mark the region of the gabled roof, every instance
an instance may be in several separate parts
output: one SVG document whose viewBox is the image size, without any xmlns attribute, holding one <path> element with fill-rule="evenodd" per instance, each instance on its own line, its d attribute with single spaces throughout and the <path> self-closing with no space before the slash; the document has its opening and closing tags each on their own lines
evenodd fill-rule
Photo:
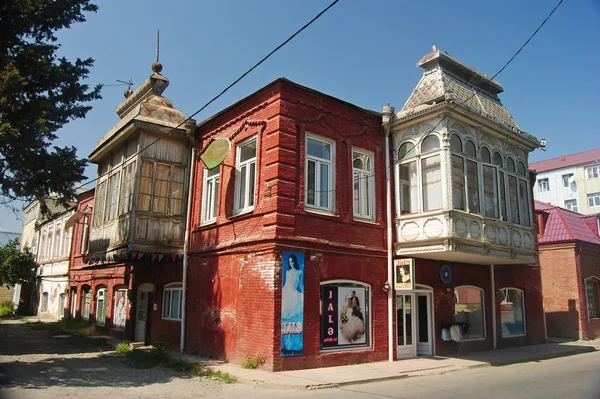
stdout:
<svg viewBox="0 0 600 399">
<path fill-rule="evenodd" d="M 548 216 L 543 234 L 538 240 L 539 244 L 573 241 L 581 241 L 600 245 L 600 238 L 598 235 L 586 221 L 584 215 L 574 212 L 543 202 L 535 201 L 535 210 L 539 212 L 545 212 Z"/>
<path fill-rule="evenodd" d="M 587 151 L 568 155 L 532 163 L 529 164 L 529 168 L 538 172 L 542 172 L 557 169 L 573 166 L 583 165 L 598 162 L 600 162 L 600 148 Z"/>
</svg>

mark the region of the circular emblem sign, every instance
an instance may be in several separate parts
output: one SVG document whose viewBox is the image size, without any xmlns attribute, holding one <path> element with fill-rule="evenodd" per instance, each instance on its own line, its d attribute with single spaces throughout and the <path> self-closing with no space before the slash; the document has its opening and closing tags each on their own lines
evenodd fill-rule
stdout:
<svg viewBox="0 0 600 399">
<path fill-rule="evenodd" d="M 447 285 L 451 283 L 452 279 L 452 270 L 449 264 L 445 263 L 441 265 L 440 270 L 440 278 L 442 283 Z"/>
</svg>

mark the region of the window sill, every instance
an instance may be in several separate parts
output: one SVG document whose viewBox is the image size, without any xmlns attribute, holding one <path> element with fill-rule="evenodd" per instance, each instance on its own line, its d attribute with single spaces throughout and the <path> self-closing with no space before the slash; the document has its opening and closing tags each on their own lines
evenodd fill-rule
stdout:
<svg viewBox="0 0 600 399">
<path fill-rule="evenodd" d="M 371 219 L 354 216 L 353 221 L 363 223 L 375 225 L 380 225 L 380 223 L 377 223 L 375 220 Z"/>
<path fill-rule="evenodd" d="M 305 207 L 304 210 L 305 212 L 315 214 L 326 216 L 334 217 L 339 218 L 339 215 L 336 214 L 331 211 L 315 208 Z"/>
<path fill-rule="evenodd" d="M 231 217 L 232 218 L 233 218 L 251 213 L 254 211 L 254 207 L 253 207 L 249 209 L 240 210 L 235 212 Z"/>
<path fill-rule="evenodd" d="M 200 226 L 198 227 L 204 227 L 212 225 L 215 225 L 217 221 L 216 217 L 215 219 L 209 220 L 210 221 L 201 222 Z"/>
<path fill-rule="evenodd" d="M 181 322 L 181 319 L 180 319 L 164 318 L 163 316 L 162 320 L 169 321 Z"/>
<path fill-rule="evenodd" d="M 324 348 L 326 349 L 321 348 L 319 352 L 324 354 L 329 353 L 349 352 L 354 351 L 354 352 L 359 351 L 371 351 L 374 349 L 369 345 L 366 346 L 352 347 L 343 348 L 345 347 L 337 348 Z"/>
</svg>

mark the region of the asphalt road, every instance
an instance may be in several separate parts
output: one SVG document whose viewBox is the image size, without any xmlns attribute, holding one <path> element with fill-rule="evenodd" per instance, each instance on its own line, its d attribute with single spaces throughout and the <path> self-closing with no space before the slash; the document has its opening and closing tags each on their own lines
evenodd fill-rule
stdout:
<svg viewBox="0 0 600 399">
<path fill-rule="evenodd" d="M 500 367 L 488 367 L 459 371 L 435 376 L 419 377 L 312 391 L 259 388 L 241 384 L 226 385 L 219 382 L 190 376 L 170 369 L 158 367 L 144 370 L 135 369 L 125 363 L 123 356 L 106 353 L 113 348 L 101 342 L 93 343 L 71 340 L 67 337 L 49 338 L 44 332 L 33 330 L 22 325 L 1 323 L 0 328 L 0 398 L 40 398 L 74 396 L 82 396 L 88 398 L 111 396 L 121 398 L 157 398 L 237 397 L 252 398 L 416 398 L 422 399 L 465 398 L 541 398 L 600 399 L 600 351 L 572 356 Z"/>
</svg>

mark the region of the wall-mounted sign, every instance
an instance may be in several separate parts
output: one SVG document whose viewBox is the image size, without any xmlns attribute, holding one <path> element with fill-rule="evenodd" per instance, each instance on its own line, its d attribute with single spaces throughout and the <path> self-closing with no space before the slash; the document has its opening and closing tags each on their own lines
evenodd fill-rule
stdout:
<svg viewBox="0 0 600 399">
<path fill-rule="evenodd" d="M 303 320 L 304 298 L 304 254 L 300 252 L 292 252 L 286 251 L 283 254 L 282 299 L 281 324 L 281 356 L 295 356 L 302 355 L 303 351 Z"/>
<path fill-rule="evenodd" d="M 441 265 L 440 270 L 440 279 L 443 284 L 447 285 L 451 283 L 452 279 L 452 270 L 449 264 L 445 263 Z"/>
<path fill-rule="evenodd" d="M 368 315 L 369 299 L 368 288 L 357 284 L 345 283 L 333 283 L 321 285 L 322 318 L 321 323 L 321 348 L 326 349 L 340 348 L 359 346 L 368 346 Z"/>
<path fill-rule="evenodd" d="M 395 282 L 394 286 L 395 290 L 414 290 L 414 259 L 410 258 L 408 259 L 395 259 L 394 262 Z"/>
</svg>

